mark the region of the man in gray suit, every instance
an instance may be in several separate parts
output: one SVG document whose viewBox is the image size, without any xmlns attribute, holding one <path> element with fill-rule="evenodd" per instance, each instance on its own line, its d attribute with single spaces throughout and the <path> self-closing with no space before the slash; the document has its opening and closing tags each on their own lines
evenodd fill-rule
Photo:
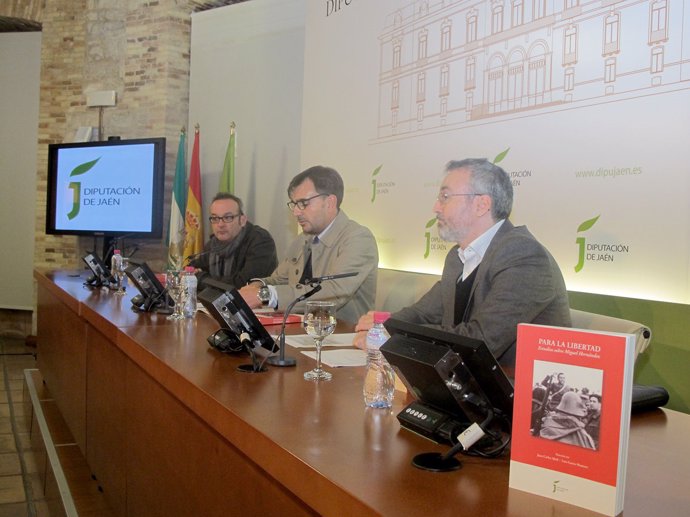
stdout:
<svg viewBox="0 0 690 517">
<path fill-rule="evenodd" d="M 518 322 L 571 327 L 568 299 L 562 274 L 551 254 L 538 242 L 524 226 L 515 227 L 508 219 L 512 209 L 513 191 L 510 179 L 504 170 L 483 158 L 448 162 L 439 194 L 433 208 L 436 214 L 439 234 L 442 239 L 457 243 L 447 254 L 441 279 L 416 303 L 393 314 L 392 318 L 431 326 L 484 341 L 502 366 L 514 366 Z M 364 348 L 364 333 L 372 324 L 372 314 L 361 317 L 356 329 L 359 333 L 355 344 Z"/>
<path fill-rule="evenodd" d="M 288 250 L 287 255 L 270 276 L 253 282 L 239 291 L 251 308 L 259 307 L 263 303 L 271 307 L 283 309 L 311 288 L 303 284 L 310 278 L 356 272 L 356 276 L 325 281 L 321 284 L 322 289 L 309 300 L 330 300 L 336 303 L 337 318 L 356 324 L 358 318 L 374 307 L 378 261 L 378 252 L 375 238 L 369 229 L 349 219 L 340 208 L 344 193 L 343 179 L 335 169 L 322 166 L 314 166 L 302 172 L 293 178 L 288 187 L 289 207 L 302 229 L 302 233 L 292 243 Z M 304 301 L 294 306 L 297 313 L 304 309 Z"/>
</svg>

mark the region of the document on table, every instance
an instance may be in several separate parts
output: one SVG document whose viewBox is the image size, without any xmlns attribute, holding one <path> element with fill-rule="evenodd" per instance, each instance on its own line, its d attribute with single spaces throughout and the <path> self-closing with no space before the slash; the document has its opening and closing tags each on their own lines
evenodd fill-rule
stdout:
<svg viewBox="0 0 690 517">
<path fill-rule="evenodd" d="M 356 333 L 342 333 L 340 334 L 333 334 L 325 338 L 323 342 L 323 347 L 345 347 L 352 346 Z M 313 338 L 305 334 L 303 335 L 286 335 L 286 343 L 296 348 L 315 348 L 315 346 Z"/>
<path fill-rule="evenodd" d="M 333 368 L 348 366 L 366 366 L 367 356 L 365 351 L 358 349 L 338 349 L 336 350 L 322 350 L 321 357 L 322 363 Z M 303 354 L 315 360 L 316 358 L 316 351 L 302 351 Z"/>
</svg>

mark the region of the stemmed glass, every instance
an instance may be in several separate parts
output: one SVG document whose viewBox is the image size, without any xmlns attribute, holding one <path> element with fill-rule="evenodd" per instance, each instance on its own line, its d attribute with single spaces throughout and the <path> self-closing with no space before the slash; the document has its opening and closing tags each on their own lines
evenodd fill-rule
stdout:
<svg viewBox="0 0 690 517">
<path fill-rule="evenodd" d="M 321 351 L 323 339 L 334 332 L 336 325 L 336 310 L 334 302 L 322 301 L 308 301 L 306 303 L 303 321 L 303 325 L 307 334 L 313 338 L 315 343 L 317 355 L 317 361 L 316 368 L 305 373 L 303 377 L 307 380 L 331 380 L 332 374 L 323 370 L 321 366 Z"/>
<path fill-rule="evenodd" d="M 115 271 L 113 272 L 117 280 L 117 289 L 114 294 L 118 295 L 122 295 L 126 294 L 123 286 L 123 282 L 125 277 L 125 272 L 129 264 L 129 259 L 126 257 L 121 257 L 119 261 L 117 261 Z"/>
<path fill-rule="evenodd" d="M 183 276 L 181 270 L 168 270 L 166 273 L 166 288 L 171 296 L 174 303 L 174 311 L 165 319 L 172 320 L 184 319 L 183 308 L 183 299 L 185 292 L 183 281 Z"/>
</svg>

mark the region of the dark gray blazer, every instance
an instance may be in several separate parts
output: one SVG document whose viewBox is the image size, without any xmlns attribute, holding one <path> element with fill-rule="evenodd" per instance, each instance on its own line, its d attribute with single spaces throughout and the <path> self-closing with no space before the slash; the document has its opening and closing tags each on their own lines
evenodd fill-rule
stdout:
<svg viewBox="0 0 690 517">
<path fill-rule="evenodd" d="M 447 255 L 441 279 L 416 303 L 393 314 L 391 317 L 414 323 L 430 325 L 443 330 L 483 340 L 502 365 L 514 365 L 517 323 L 530 323 L 570 327 L 571 323 L 567 293 L 560 269 L 551 255 L 532 235 L 524 226 L 514 227 L 507 219 L 493 238 L 478 268 L 467 306 L 460 323 L 455 326 L 455 293 L 456 283 L 464 268 L 457 254 L 458 246 L 454 246 Z"/>
</svg>

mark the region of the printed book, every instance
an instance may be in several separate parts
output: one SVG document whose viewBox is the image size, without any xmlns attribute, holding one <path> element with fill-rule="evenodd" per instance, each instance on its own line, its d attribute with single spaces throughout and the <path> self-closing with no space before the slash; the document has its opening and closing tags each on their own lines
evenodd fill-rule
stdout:
<svg viewBox="0 0 690 517">
<path fill-rule="evenodd" d="M 284 313 L 282 312 L 277 311 L 273 312 L 256 312 L 256 316 L 260 323 L 265 326 L 274 325 L 281 325 L 283 321 Z M 302 320 L 302 316 L 298 314 L 291 314 L 287 317 L 286 324 L 296 323 L 300 323 Z"/>
<path fill-rule="evenodd" d="M 630 417 L 635 339 L 633 335 L 526 324 L 519 324 L 518 330 L 514 393 L 514 404 L 509 487 L 551 498 L 607 515 L 618 515 L 623 509 Z"/>
</svg>

